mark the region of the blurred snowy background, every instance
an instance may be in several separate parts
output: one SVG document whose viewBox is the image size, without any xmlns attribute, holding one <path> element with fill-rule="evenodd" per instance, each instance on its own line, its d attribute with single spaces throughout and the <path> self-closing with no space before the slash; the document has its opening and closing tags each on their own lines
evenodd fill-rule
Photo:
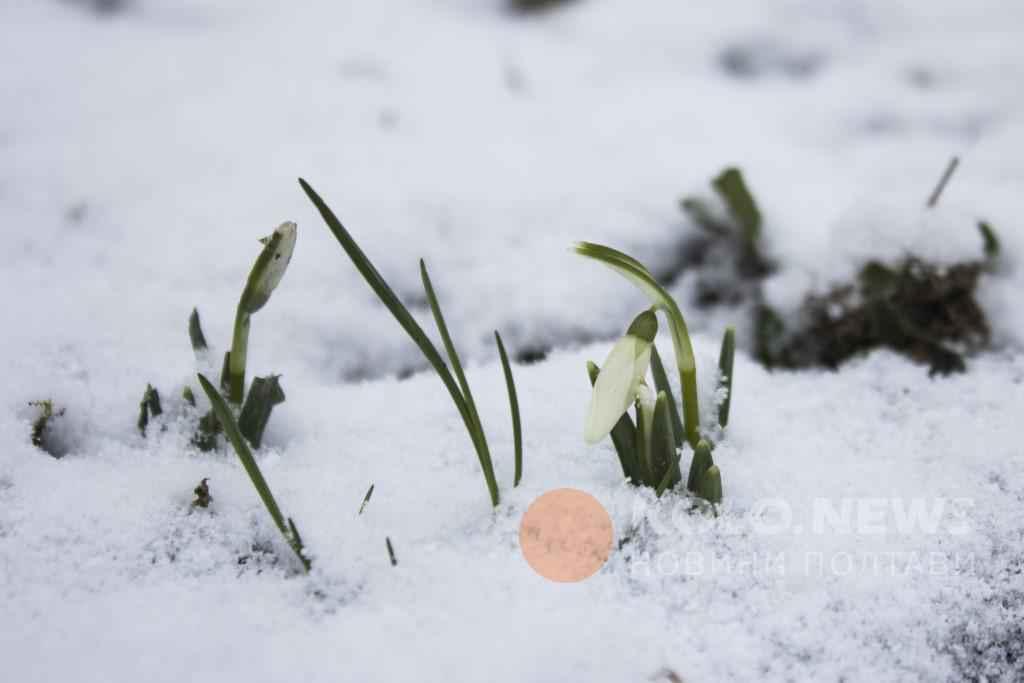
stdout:
<svg viewBox="0 0 1024 683">
<path fill-rule="evenodd" d="M 1021 638 L 1000 602 L 1022 588 L 995 570 L 961 583 L 737 584 L 716 576 L 697 586 L 627 580 L 621 564 L 590 583 L 555 595 L 515 562 L 515 522 L 532 496 L 556 485 L 581 484 L 628 521 L 634 494 L 618 485 L 612 452 L 586 453 L 575 427 L 582 420 L 584 355 L 600 360 L 606 348 L 578 349 L 620 333 L 644 301 L 620 280 L 568 253 L 577 239 L 615 244 L 660 270 L 673 268 L 690 226 L 676 204 L 728 164 L 742 167 L 765 215 L 767 248 L 784 268 L 770 290 L 783 301 L 828 284 L 854 255 L 905 247 L 907 234 L 872 222 L 876 205 L 920 208 L 951 155 L 963 164 L 942 198 L 942 209 L 965 218 L 960 241 L 946 232 L 916 234 L 913 245 L 974 256 L 974 219 L 985 217 L 1001 232 L 1008 260 L 1005 277 L 982 287 L 998 350 L 968 376 L 933 384 L 919 367 L 883 352 L 846 375 L 771 376 L 742 358 L 749 394 L 737 396 L 725 488 L 740 510 L 763 495 L 872 495 L 883 478 L 892 491 L 989 499 L 977 520 L 987 533 L 971 541 L 1002 563 L 1021 560 L 1020 449 L 1013 443 L 1021 395 L 1020 219 L 1024 169 L 1024 4 L 1016 0 L 581 0 L 524 15 L 499 0 L 305 0 L 1 0 L 0 13 L 0 265 L 3 393 L 0 426 L 0 612 L 13 615 L 0 630 L 0 652 L 20 680 L 217 679 L 646 680 L 664 665 L 696 680 L 897 680 L 981 676 L 1000 655 L 971 655 Z M 289 400 L 271 422 L 267 473 L 300 520 L 324 572 L 312 586 L 237 568 L 238 549 L 273 533 L 230 453 L 209 461 L 186 455 L 187 430 L 142 442 L 133 425 L 144 384 L 178 391 L 195 370 L 185 320 L 198 305 L 209 341 L 224 349 L 240 289 L 263 236 L 285 219 L 299 223 L 299 241 L 290 270 L 269 307 L 254 320 L 249 368 L 283 373 Z M 456 340 L 468 358 L 497 443 L 508 445 L 502 394 L 490 339 L 496 326 L 521 360 L 551 353 L 551 362 L 520 369 L 528 443 L 526 485 L 491 519 L 465 436 L 430 375 L 396 383 L 424 363 L 339 249 L 295 181 L 310 180 L 408 304 L 426 317 L 416 259 L 426 258 Z M 27 446 L 28 400 L 51 397 L 62 403 L 70 457 L 57 462 Z M 191 486 L 211 475 L 220 517 L 186 516 Z M 375 479 L 381 517 L 358 529 L 347 515 Z M 694 317 L 702 361 L 712 360 L 723 321 Z M 383 534 L 387 532 L 414 572 L 384 574 Z M 678 614 L 695 597 L 718 614 L 710 623 Z M 808 435 L 779 428 L 780 422 L 824 429 Z M 252 648 L 232 635 L 240 623 L 250 629 Z M 408 411 L 397 425 L 386 410 Z"/>
</svg>

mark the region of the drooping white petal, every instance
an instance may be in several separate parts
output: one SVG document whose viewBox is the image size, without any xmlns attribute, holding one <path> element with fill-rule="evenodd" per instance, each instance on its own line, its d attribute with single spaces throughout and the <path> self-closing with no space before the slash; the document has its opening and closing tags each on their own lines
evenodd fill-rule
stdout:
<svg viewBox="0 0 1024 683">
<path fill-rule="evenodd" d="M 651 356 L 651 344 L 632 335 L 626 335 L 615 344 L 601 368 L 594 386 L 585 424 L 584 435 L 586 442 L 590 444 L 597 443 L 609 433 L 619 419 L 628 409 L 635 399 L 638 388 L 647 371 Z"/>
</svg>

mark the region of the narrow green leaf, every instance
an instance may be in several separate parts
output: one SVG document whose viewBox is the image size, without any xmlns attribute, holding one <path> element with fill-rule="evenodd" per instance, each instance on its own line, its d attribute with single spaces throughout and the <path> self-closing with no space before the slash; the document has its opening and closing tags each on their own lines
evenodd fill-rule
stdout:
<svg viewBox="0 0 1024 683">
<path fill-rule="evenodd" d="M 258 449 L 261 444 L 264 432 L 274 407 L 284 402 L 286 397 L 280 385 L 279 376 L 271 376 L 265 377 L 255 377 L 252 383 L 238 419 L 239 429 L 253 447 Z"/>
<path fill-rule="evenodd" d="M 394 567 L 398 564 L 397 560 L 392 543 L 389 537 L 386 537 L 386 545 L 389 557 L 390 564 Z"/>
<path fill-rule="evenodd" d="M 694 451 L 693 459 L 692 459 L 687 481 L 687 488 L 691 491 L 698 492 L 698 486 L 705 472 L 714 464 L 712 456 L 712 449 L 710 443 L 702 439 Z"/>
<path fill-rule="evenodd" d="M 231 354 L 230 350 L 225 352 L 220 377 L 220 384 L 221 388 L 225 393 L 230 391 Z"/>
<path fill-rule="evenodd" d="M 680 201 L 680 207 L 701 228 L 710 233 L 724 236 L 730 234 L 730 228 L 721 221 L 711 210 L 705 202 L 697 198 L 689 197 Z"/>
<path fill-rule="evenodd" d="M 420 258 L 420 267 L 421 277 L 428 303 L 459 386 L 467 409 L 471 417 L 473 425 L 471 436 L 476 448 L 492 500 L 498 496 L 497 484 L 486 436 L 467 380 L 458 354 L 450 335 L 424 261 Z"/>
<path fill-rule="evenodd" d="M 194 394 L 190 386 L 184 386 L 182 393 L 182 398 L 188 405 L 192 407 L 196 407 L 196 402 Z"/>
<path fill-rule="evenodd" d="M 950 160 L 926 204 L 926 208 L 934 208 L 937 204 L 946 186 L 959 165 L 959 158 L 954 155 Z"/>
<path fill-rule="evenodd" d="M 367 491 L 359 508 L 358 515 L 362 515 L 367 505 L 370 500 L 374 490 L 375 486 L 372 482 L 370 486 Z"/>
<path fill-rule="evenodd" d="M 291 520 L 285 519 L 242 434 L 227 403 L 215 387 L 200 373 L 198 377 L 199 382 L 211 403 L 212 409 L 223 429 L 267 510 L 278 529 L 298 558 L 307 572 L 310 568 L 310 561 L 304 554 L 300 536 Z"/>
<path fill-rule="evenodd" d="M 644 409 L 639 399 L 635 403 L 636 424 L 635 443 L 636 460 L 637 464 L 636 471 L 638 478 L 644 486 L 656 486 L 658 482 L 654 477 L 654 471 L 651 456 L 651 438 L 649 432 L 650 421 L 643 414 Z"/>
<path fill-rule="evenodd" d="M 979 231 L 981 232 L 984 242 L 984 253 L 989 260 L 994 260 L 999 256 L 1001 249 L 1000 241 L 996 233 L 989 223 L 981 220 L 978 224 Z"/>
<path fill-rule="evenodd" d="M 209 348 L 201 326 L 200 317 L 197 308 L 193 308 L 189 318 L 189 336 L 193 350 L 197 353 L 204 352 Z"/>
<path fill-rule="evenodd" d="M 732 396 L 734 360 L 735 354 L 735 328 L 729 327 L 724 334 L 720 351 L 719 366 L 722 386 L 726 389 L 726 395 L 719 407 L 719 424 L 724 429 L 728 424 Z"/>
<path fill-rule="evenodd" d="M 458 386 L 436 348 L 419 325 L 387 284 L 332 211 L 306 181 L 300 178 L 299 182 L 303 190 L 319 212 L 327 226 L 363 277 L 424 355 L 443 382 L 458 410 L 476 450 L 482 468 L 487 478 L 489 456 L 481 448 L 476 435 L 476 425 Z M 500 502 L 496 482 L 486 481 L 492 502 L 495 507 Z"/>
<path fill-rule="evenodd" d="M 674 439 L 676 447 L 680 447 L 683 442 L 685 433 L 668 378 L 658 351 L 656 345 L 652 345 L 651 368 L 656 390 L 665 393 L 668 398 L 668 411 L 671 421 Z"/>
<path fill-rule="evenodd" d="M 679 466 L 681 455 L 677 452 L 674 456 L 672 466 L 665 473 L 657 487 L 655 492 L 657 497 L 661 497 L 664 493 L 675 485 L 680 480 L 679 475 L 680 470 Z"/>
<path fill-rule="evenodd" d="M 636 428 L 628 413 L 623 414 L 611 431 L 610 435 L 620 461 L 624 476 L 630 479 L 634 485 L 638 485 L 642 483 L 639 477 L 636 450 Z M 587 367 L 591 385 L 593 386 L 599 374 L 599 367 L 594 363 L 588 360 Z"/>
<path fill-rule="evenodd" d="M 652 481 L 650 486 L 659 487 L 667 475 L 669 488 L 680 480 L 677 463 L 676 446 L 672 427 L 669 417 L 669 398 L 665 392 L 659 391 L 655 404 L 651 438 Z"/>
<path fill-rule="evenodd" d="M 750 245 L 756 243 L 760 236 L 762 218 L 759 210 L 745 183 L 741 172 L 735 168 L 728 168 L 713 180 L 713 186 L 726 204 L 732 216 L 738 223 L 743 232 L 744 239 Z"/>
<path fill-rule="evenodd" d="M 514 460 L 515 464 L 514 475 L 514 486 L 518 486 L 521 480 L 523 472 L 523 449 L 521 420 L 518 399 L 510 362 L 499 332 L 495 330 L 495 337 L 507 387 L 513 428 L 514 446 Z"/>
</svg>

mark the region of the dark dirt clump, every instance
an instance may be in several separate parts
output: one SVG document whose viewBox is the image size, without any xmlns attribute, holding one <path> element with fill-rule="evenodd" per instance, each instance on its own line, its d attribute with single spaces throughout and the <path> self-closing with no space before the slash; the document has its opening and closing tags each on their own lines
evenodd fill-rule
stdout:
<svg viewBox="0 0 1024 683">
<path fill-rule="evenodd" d="M 964 354 L 984 349 L 991 337 L 987 319 L 975 296 L 978 280 L 983 271 L 982 263 L 963 263 L 948 267 L 938 267 L 911 257 L 894 268 L 875 261 L 864 267 L 856 283 L 836 288 L 826 296 L 811 296 L 805 301 L 794 329 L 788 330 L 775 313 L 762 304 L 756 312 L 755 355 L 765 366 L 791 368 L 822 366 L 835 369 L 850 358 L 877 348 L 889 348 L 929 367 L 932 374 L 946 374 L 965 371 Z"/>
<path fill-rule="evenodd" d="M 716 198 L 686 197 L 680 207 L 702 230 L 682 245 L 679 262 L 670 273 L 658 274 L 665 281 L 684 271 L 697 272 L 692 304 L 701 309 L 723 306 L 746 308 L 752 318 L 753 338 L 750 343 L 753 356 L 765 366 L 792 369 L 819 367 L 836 369 L 849 358 L 880 348 L 888 348 L 929 366 L 932 375 L 965 371 L 965 355 L 985 349 L 991 336 L 988 321 L 975 296 L 980 277 L 992 268 L 999 251 L 999 242 L 990 224 L 978 223 L 984 247 L 984 259 L 940 267 L 910 254 L 898 265 L 873 261 L 864 266 L 854 282 L 837 286 L 825 295 L 808 294 L 798 313 L 785 319 L 765 302 L 762 290 L 763 281 L 777 270 L 777 265 L 761 250 L 762 215 L 738 168 L 727 168 L 711 181 Z"/>
</svg>

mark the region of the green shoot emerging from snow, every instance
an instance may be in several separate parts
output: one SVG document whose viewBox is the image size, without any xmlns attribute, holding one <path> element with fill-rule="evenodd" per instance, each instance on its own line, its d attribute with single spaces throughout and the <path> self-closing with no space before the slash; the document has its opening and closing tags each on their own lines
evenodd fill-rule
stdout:
<svg viewBox="0 0 1024 683">
<path fill-rule="evenodd" d="M 296 527 L 291 518 L 285 518 L 281 511 L 246 442 L 240 431 L 230 408 L 220 393 L 202 374 L 198 374 L 199 382 L 210 401 L 215 414 L 276 526 L 301 563 L 305 571 L 309 571 L 311 563 L 304 553 L 303 543 Z"/>
<path fill-rule="evenodd" d="M 424 262 L 420 262 L 421 280 L 454 375 L 420 325 L 409 312 L 333 212 L 307 182 L 299 178 L 301 187 L 317 209 L 328 227 L 357 269 L 375 293 L 418 347 L 446 387 L 462 419 L 478 457 L 492 504 L 497 507 L 500 497 L 492 461 L 486 437 L 459 357 L 450 336 Z M 516 485 L 522 474 L 522 441 L 517 398 L 511 372 L 506 355 L 502 353 L 504 370 L 509 392 L 516 451 Z M 500 336 L 496 334 L 499 351 L 503 352 Z"/>
</svg>

